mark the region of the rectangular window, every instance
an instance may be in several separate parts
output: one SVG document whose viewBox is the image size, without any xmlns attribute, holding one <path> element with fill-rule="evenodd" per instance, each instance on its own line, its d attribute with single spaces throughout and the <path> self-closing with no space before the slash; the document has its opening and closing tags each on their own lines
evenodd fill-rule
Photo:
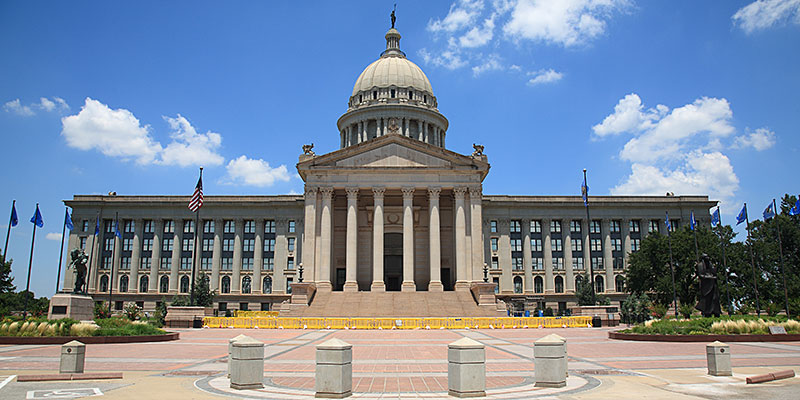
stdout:
<svg viewBox="0 0 800 400">
<path fill-rule="evenodd" d="M 648 233 L 655 233 L 659 232 L 659 220 L 650 220 L 649 223 L 648 229 Z"/>
<path fill-rule="evenodd" d="M 125 251 L 131 251 L 132 249 L 132 238 L 124 238 L 122 241 L 122 250 Z"/>
<path fill-rule="evenodd" d="M 513 220 L 511 221 L 510 222 L 510 233 L 520 233 L 521 231 L 521 222 L 518 220 Z"/>
<path fill-rule="evenodd" d="M 570 225 L 570 230 L 571 232 L 580 233 L 581 231 L 581 221 L 579 220 L 571 220 Z"/>
<path fill-rule="evenodd" d="M 498 257 L 492 257 L 491 260 L 491 269 L 495 270 L 498 269 L 499 269 L 499 264 Z"/>
<path fill-rule="evenodd" d="M 590 240 L 590 246 L 591 251 L 596 252 L 602 251 L 602 240 L 600 239 L 594 239 L 594 238 Z"/>
<path fill-rule="evenodd" d="M 171 257 L 162 257 L 161 259 L 160 270 L 169 270 L 171 269 L 172 261 Z"/>
<path fill-rule="evenodd" d="M 173 238 L 164 238 L 162 242 L 162 251 L 167 252 L 171 252 L 173 249 Z"/>
<path fill-rule="evenodd" d="M 294 257 L 288 257 L 287 260 L 287 269 L 290 270 L 294 269 Z"/>
<path fill-rule="evenodd" d="M 287 247 L 289 252 L 291 252 L 295 251 L 295 238 L 287 238 Z"/>
<path fill-rule="evenodd" d="M 110 238 L 105 238 L 104 241 L 104 251 L 112 251 L 113 249 L 114 242 L 114 238 L 112 237 Z"/>
<path fill-rule="evenodd" d="M 293 282 L 293 278 L 287 278 L 286 283 L 286 294 L 291 294 L 292 292 L 292 288 L 291 286 Z"/>
<path fill-rule="evenodd" d="M 149 239 L 143 239 L 142 242 L 142 251 L 152 251 L 153 247 L 153 239 L 151 238 L 147 238 Z"/>
<path fill-rule="evenodd" d="M 209 234 L 214 233 L 215 229 L 215 225 L 213 220 L 208 220 L 203 222 L 203 232 Z"/>
<path fill-rule="evenodd" d="M 143 229 L 144 233 L 154 233 L 153 221 L 151 220 L 145 220 L 143 224 Z"/>
<path fill-rule="evenodd" d="M 203 246 L 202 251 L 210 252 L 214 250 L 213 249 L 214 239 L 203 239 Z"/>
<path fill-rule="evenodd" d="M 88 232 L 89 228 L 89 221 L 87 220 L 82 220 L 82 225 L 81 223 L 82 229 L 80 229 L 84 232 Z"/>
<path fill-rule="evenodd" d="M 571 249 L 573 252 L 577 252 L 582 251 L 582 240 L 580 239 L 571 239 Z"/>
<path fill-rule="evenodd" d="M 669 231 L 671 232 L 675 232 L 679 227 L 679 220 L 677 220 L 671 219 L 670 222 L 669 227 Z"/>
<path fill-rule="evenodd" d="M 235 233 L 235 225 L 234 221 L 228 220 L 226 221 L 224 221 L 224 228 L 223 232 L 226 233 Z"/>
<path fill-rule="evenodd" d="M 246 220 L 248 221 L 244 221 L 244 225 L 243 232 L 248 234 L 253 233 L 255 233 L 255 221 L 251 220 Z"/>
<path fill-rule="evenodd" d="M 513 257 L 512 260 L 512 269 L 516 271 L 520 271 L 524 270 L 524 266 L 523 259 L 522 257 Z"/>
<path fill-rule="evenodd" d="M 553 233 L 561 233 L 561 221 L 555 220 L 551 221 L 550 222 L 550 232 Z"/>
<path fill-rule="evenodd" d="M 221 259 L 221 264 L 220 269 L 223 270 L 232 270 L 233 268 L 233 259 L 230 257 L 226 257 Z"/>
<path fill-rule="evenodd" d="M 590 226 L 590 233 L 593 234 L 597 234 L 601 233 L 601 221 L 597 220 L 592 220 Z"/>
<path fill-rule="evenodd" d="M 242 270 L 252 270 L 253 268 L 254 263 L 254 259 L 249 257 L 245 257 L 247 258 L 242 258 Z"/>
<path fill-rule="evenodd" d="M 296 231 L 296 222 L 293 220 L 289 220 L 288 223 L 288 232 L 291 233 L 295 233 Z"/>
<path fill-rule="evenodd" d="M 184 220 L 183 231 L 183 233 L 189 234 L 194 233 L 194 221 L 192 220 Z"/>
<path fill-rule="evenodd" d="M 234 239 L 223 239 L 223 251 L 233 251 L 234 249 Z"/>
<path fill-rule="evenodd" d="M 182 251 L 193 251 L 194 247 L 194 239 L 192 238 L 184 238 L 183 240 L 182 247 Z"/>
<path fill-rule="evenodd" d="M 636 233 L 640 232 L 640 222 L 637 220 L 633 220 L 629 221 L 629 229 L 631 233 Z"/>
<path fill-rule="evenodd" d="M 572 259 L 573 269 L 576 270 L 583 270 L 584 268 L 584 259 L 581 257 L 577 257 L 579 258 L 574 258 Z"/>
<path fill-rule="evenodd" d="M 616 239 L 612 238 L 611 240 L 612 250 L 617 252 L 622 251 L 622 248 L 621 239 Z"/>
<path fill-rule="evenodd" d="M 254 251 L 255 240 L 253 239 L 244 239 L 242 242 L 243 248 L 241 249 L 245 252 L 250 252 Z"/>
<path fill-rule="evenodd" d="M 610 232 L 613 233 L 619 233 L 620 231 L 620 225 L 621 225 L 619 220 L 613 220 L 611 221 L 610 222 Z"/>
<path fill-rule="evenodd" d="M 114 221 L 112 220 L 104 220 L 104 231 L 107 233 L 113 233 L 114 231 Z"/>
<path fill-rule="evenodd" d="M 624 266 L 622 257 L 617 257 L 613 259 L 613 269 L 615 270 L 619 270 L 623 269 Z"/>
<path fill-rule="evenodd" d="M 522 240 L 520 239 L 511 239 L 510 241 L 511 247 L 511 251 L 522 251 Z"/>
<path fill-rule="evenodd" d="M 181 257 L 180 262 L 180 270 L 191 270 L 192 266 L 192 261 L 191 257 Z"/>
<path fill-rule="evenodd" d="M 551 251 L 556 252 L 558 252 L 563 251 L 562 244 L 562 239 L 558 238 L 554 238 L 552 239 L 551 240 Z"/>
<path fill-rule="evenodd" d="M 263 261 L 263 265 L 262 269 L 269 271 L 272 271 L 274 268 L 274 258 L 272 257 L 264 257 Z"/>
<path fill-rule="evenodd" d="M 604 269 L 603 257 L 592 257 L 591 260 L 593 269 L 598 270 Z"/>
<path fill-rule="evenodd" d="M 102 268 L 106 269 L 110 269 L 112 264 L 112 260 L 111 256 L 104 256 L 102 260 Z"/>
<path fill-rule="evenodd" d="M 564 270 L 564 261 L 562 257 L 554 257 L 552 260 L 554 270 Z"/>
<path fill-rule="evenodd" d="M 541 233 L 541 222 L 537 220 L 532 220 L 530 224 L 530 232 L 533 233 Z"/>
<path fill-rule="evenodd" d="M 87 237 L 80 237 L 80 248 L 85 250 L 86 248 L 87 241 Z"/>
<path fill-rule="evenodd" d="M 540 239 L 531 239 L 531 251 L 534 252 L 541 252 L 542 250 L 542 240 Z"/>
<path fill-rule="evenodd" d="M 275 239 L 265 239 L 264 242 L 264 252 L 274 252 L 275 244 Z"/>
<path fill-rule="evenodd" d="M 491 251 L 495 252 L 498 251 L 498 238 L 492 238 L 490 239 L 491 245 Z"/>
<path fill-rule="evenodd" d="M 166 220 L 168 221 L 164 221 L 164 233 L 174 233 L 174 227 L 175 229 L 174 222 L 175 221 L 170 220 Z"/>
<path fill-rule="evenodd" d="M 496 233 L 498 232 L 498 228 L 497 221 L 495 220 L 491 220 L 490 223 L 490 233 Z"/>
<path fill-rule="evenodd" d="M 639 250 L 640 248 L 640 239 L 636 238 L 632 238 L 634 239 L 631 239 L 631 251 L 634 252 Z"/>
<path fill-rule="evenodd" d="M 210 271 L 212 268 L 212 258 L 210 257 L 205 257 L 201 258 L 201 264 L 200 269 Z"/>
<path fill-rule="evenodd" d="M 544 263 L 542 258 L 538 257 L 534 257 L 533 259 L 532 257 L 532 269 L 535 270 L 544 270 Z"/>
<path fill-rule="evenodd" d="M 275 233 L 275 227 L 276 225 L 274 220 L 266 220 L 265 223 L 265 233 Z"/>
<path fill-rule="evenodd" d="M 131 264 L 131 258 L 129 257 L 121 257 L 120 265 L 120 269 L 125 270 L 130 270 Z"/>
<path fill-rule="evenodd" d="M 134 233 L 134 221 L 132 220 L 125 220 L 123 223 L 124 228 L 124 233 Z"/>
<path fill-rule="evenodd" d="M 152 266 L 152 258 L 149 256 L 143 256 L 142 258 L 141 256 L 140 266 L 140 270 L 150 270 Z"/>
</svg>

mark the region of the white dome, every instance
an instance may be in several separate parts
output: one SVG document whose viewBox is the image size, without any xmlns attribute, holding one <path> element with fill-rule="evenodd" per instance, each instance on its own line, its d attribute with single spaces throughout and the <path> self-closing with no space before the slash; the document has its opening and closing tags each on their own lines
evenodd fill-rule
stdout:
<svg viewBox="0 0 800 400">
<path fill-rule="evenodd" d="M 376 87 L 383 88 L 394 86 L 401 88 L 413 88 L 417 90 L 427 92 L 433 95 L 433 91 L 430 83 L 428 79 L 421 69 L 415 64 L 404 57 L 398 56 L 384 56 L 369 65 L 365 69 L 360 75 L 355 83 L 352 96 L 354 96 L 360 92 L 368 91 Z"/>
</svg>

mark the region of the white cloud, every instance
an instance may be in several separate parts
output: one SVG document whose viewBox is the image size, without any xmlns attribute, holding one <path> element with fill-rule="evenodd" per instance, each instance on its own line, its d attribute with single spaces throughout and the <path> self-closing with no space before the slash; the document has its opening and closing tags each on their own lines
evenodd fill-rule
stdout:
<svg viewBox="0 0 800 400">
<path fill-rule="evenodd" d="M 484 6 L 483 0 L 460 0 L 452 4 L 446 17 L 442 19 L 431 19 L 427 25 L 427 29 L 432 32 L 444 32 L 451 33 L 461 29 L 474 23 Z"/>
<path fill-rule="evenodd" d="M 166 165 L 178 165 L 182 167 L 193 165 L 220 165 L 224 162 L 224 158 L 215 151 L 220 147 L 222 139 L 221 135 L 210 131 L 204 134 L 198 134 L 195 129 L 186 118 L 179 114 L 176 118 L 164 117 L 173 131 L 169 136 L 174 140 L 167 147 L 163 149 L 159 163 Z"/>
<path fill-rule="evenodd" d="M 37 107 L 48 112 L 51 112 L 55 110 L 61 111 L 65 111 L 69 110 L 69 105 L 62 98 L 58 97 L 53 97 L 52 100 L 41 96 L 39 104 L 33 104 Z"/>
<path fill-rule="evenodd" d="M 60 241 L 62 237 L 62 234 L 60 233 L 47 233 L 46 235 L 46 239 L 49 240 L 56 241 Z"/>
<path fill-rule="evenodd" d="M 732 17 L 733 23 L 745 32 L 749 34 L 760 30 L 764 30 L 787 22 L 800 25 L 800 0 L 757 0 L 738 10 Z"/>
<path fill-rule="evenodd" d="M 151 138 L 149 125 L 142 126 L 137 118 L 129 111 L 125 109 L 119 109 L 113 110 L 106 105 L 98 101 L 87 97 L 84 105 L 78 114 L 62 118 L 62 134 L 65 138 L 69 146 L 82 150 L 96 149 L 105 155 L 133 160 L 139 164 L 148 164 L 153 162 L 162 150 L 162 146 Z"/>
<path fill-rule="evenodd" d="M 534 77 L 528 80 L 528 85 L 532 86 L 540 84 L 550 83 L 555 82 L 563 78 L 563 74 L 558 72 L 557 72 L 552 69 L 545 70 L 539 70 L 528 74 Z"/>
<path fill-rule="evenodd" d="M 525 39 L 560 45 L 567 47 L 583 44 L 601 34 L 605 31 L 606 22 L 612 15 L 614 11 L 626 8 L 628 4 L 628 0 L 561 0 L 557 1 L 543 0 L 518 0 L 512 9 L 510 20 L 502 27 L 505 34 L 515 40 Z"/>
<path fill-rule="evenodd" d="M 42 97 L 41 99 L 40 97 L 40 104 L 39 106 L 46 111 L 51 111 L 55 109 L 56 108 L 56 104 L 52 101 L 46 98 Z"/>
<path fill-rule="evenodd" d="M 473 74 L 474 76 L 478 76 L 484 72 L 502 70 L 503 68 L 499 58 L 496 54 L 492 54 L 486 58 L 483 64 L 477 65 L 472 68 Z"/>
<path fill-rule="evenodd" d="M 446 68 L 446 69 L 453 70 L 466 66 L 468 63 L 455 51 L 448 50 L 440 52 L 435 55 L 428 52 L 427 49 L 424 48 L 419 51 L 420 55 L 426 63 Z"/>
<path fill-rule="evenodd" d="M 28 106 L 22 105 L 20 99 L 16 99 L 11 101 L 6 102 L 3 107 L 6 112 L 12 112 L 18 115 L 23 116 L 32 116 L 36 113 Z"/>
<path fill-rule="evenodd" d="M 231 160 L 227 165 L 227 169 L 228 175 L 224 183 L 262 187 L 267 187 L 271 186 L 277 181 L 283 181 L 287 182 L 291 179 L 285 164 L 274 168 L 269 165 L 269 163 L 261 159 L 250 159 L 243 155 L 238 158 Z"/>
<path fill-rule="evenodd" d="M 732 148 L 737 148 L 741 149 L 751 147 L 758 151 L 762 151 L 770 148 L 774 146 L 776 141 L 775 138 L 775 133 L 766 128 L 759 128 L 754 132 L 741 136 L 737 137 Z"/>
<path fill-rule="evenodd" d="M 495 25 L 495 16 L 494 14 L 489 18 L 485 19 L 483 26 L 481 27 L 476 26 L 471 29 L 465 34 L 459 38 L 459 43 L 461 47 L 468 48 L 480 47 L 488 43 L 492 38 Z"/>
<path fill-rule="evenodd" d="M 728 157 L 719 150 L 723 147 L 722 141 L 729 138 L 735 131 L 731 123 L 733 115 L 727 99 L 702 97 L 689 104 L 670 110 L 664 104 L 646 110 L 638 94 L 631 93 L 620 100 L 611 114 L 593 128 L 593 139 L 600 139 L 613 135 L 628 134 L 632 136 L 619 153 L 620 159 L 631 162 L 631 173 L 618 185 L 610 190 L 613 195 L 662 195 L 667 192 L 679 194 L 708 194 L 724 201 L 732 199 L 740 183 Z"/>
</svg>

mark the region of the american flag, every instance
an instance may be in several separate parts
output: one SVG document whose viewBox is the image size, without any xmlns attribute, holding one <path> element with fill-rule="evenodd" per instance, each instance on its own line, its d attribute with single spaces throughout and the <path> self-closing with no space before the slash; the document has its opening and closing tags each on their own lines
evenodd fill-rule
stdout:
<svg viewBox="0 0 800 400">
<path fill-rule="evenodd" d="M 192 212 L 196 212 L 202 207 L 203 203 L 203 197 L 202 174 L 202 170 L 201 174 L 193 194 L 189 202 L 188 207 Z"/>
</svg>

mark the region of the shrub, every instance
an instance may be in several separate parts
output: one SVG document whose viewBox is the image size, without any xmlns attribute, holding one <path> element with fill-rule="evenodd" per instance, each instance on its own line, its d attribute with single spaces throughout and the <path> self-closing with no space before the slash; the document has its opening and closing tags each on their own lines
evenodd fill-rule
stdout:
<svg viewBox="0 0 800 400">
<path fill-rule="evenodd" d="M 621 305 L 621 317 L 627 324 L 645 321 L 649 318 L 650 314 L 649 310 L 652 305 L 649 298 L 646 294 L 636 295 L 638 294 L 632 294 L 625 299 Z"/>
<path fill-rule="evenodd" d="M 123 309 L 123 311 L 125 315 L 130 321 L 134 321 L 138 319 L 140 316 L 141 312 L 141 308 L 138 307 L 135 303 L 131 302 L 129 302 Z"/>
<path fill-rule="evenodd" d="M 769 316 L 775 316 L 780 312 L 781 308 L 782 307 L 774 303 L 767 303 L 765 309 L 765 310 Z"/>
<path fill-rule="evenodd" d="M 652 316 L 655 318 L 660 319 L 662 318 L 667 314 L 668 310 L 667 306 L 666 306 L 662 304 L 653 304 L 651 310 Z"/>
<path fill-rule="evenodd" d="M 691 304 L 687 303 L 682 303 L 679 308 L 679 312 L 684 319 L 690 319 L 694 311 L 694 307 Z"/>
<path fill-rule="evenodd" d="M 109 319 L 98 320 L 96 321 L 99 327 L 94 333 L 95 336 L 131 336 L 163 334 L 164 331 L 146 323 L 136 322 L 132 322 L 123 318 L 107 318 Z"/>
<path fill-rule="evenodd" d="M 94 315 L 95 319 L 100 319 L 109 318 L 111 315 L 108 307 L 105 302 L 96 302 L 95 305 L 94 311 Z"/>
<path fill-rule="evenodd" d="M 93 336 L 94 332 L 100 327 L 93 323 L 79 323 L 72 326 L 70 330 L 70 336 L 79 336 L 84 337 L 89 336 Z"/>
</svg>

